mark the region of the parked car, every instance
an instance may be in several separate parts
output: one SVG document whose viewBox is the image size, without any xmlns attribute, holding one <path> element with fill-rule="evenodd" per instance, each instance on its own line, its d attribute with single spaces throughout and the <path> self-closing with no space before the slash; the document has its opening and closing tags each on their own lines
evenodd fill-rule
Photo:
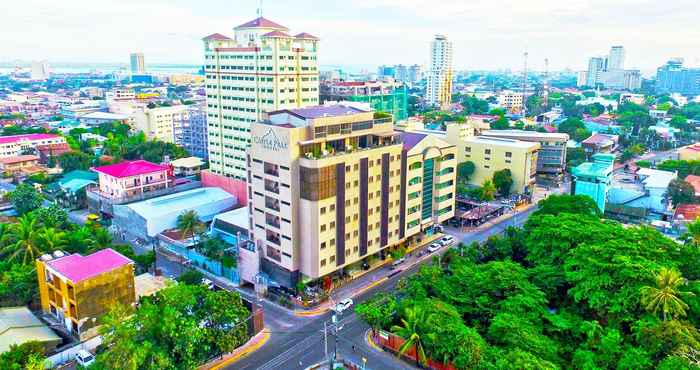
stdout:
<svg viewBox="0 0 700 370">
<path fill-rule="evenodd" d="M 341 313 L 349 308 L 353 305 L 353 301 L 351 298 L 347 298 L 340 301 L 335 305 L 334 310 L 335 312 L 340 313 Z"/>
<path fill-rule="evenodd" d="M 393 269 L 397 267 L 404 262 L 405 262 L 405 259 L 406 258 L 402 257 L 396 260 L 392 263 L 391 268 Z"/>
<path fill-rule="evenodd" d="M 210 290 L 214 290 L 215 287 L 213 281 L 210 280 L 206 278 L 203 278 L 201 281 L 202 285 L 204 285 Z"/>
<path fill-rule="evenodd" d="M 438 250 L 442 247 L 442 245 L 438 243 L 432 243 L 427 249 L 429 253 L 432 253 Z"/>
<path fill-rule="evenodd" d="M 443 237 L 439 240 L 439 243 L 443 246 L 448 246 L 453 244 L 454 243 L 454 239 L 452 236 L 448 235 Z"/>
<path fill-rule="evenodd" d="M 86 367 L 94 363 L 95 361 L 94 355 L 93 355 L 89 352 L 85 350 L 80 350 L 76 355 L 75 359 L 78 365 L 84 367 Z"/>
</svg>

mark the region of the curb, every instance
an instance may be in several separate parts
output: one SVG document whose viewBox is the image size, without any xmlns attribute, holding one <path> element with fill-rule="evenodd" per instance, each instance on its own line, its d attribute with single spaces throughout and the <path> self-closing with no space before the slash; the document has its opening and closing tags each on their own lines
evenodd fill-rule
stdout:
<svg viewBox="0 0 700 370">
<path fill-rule="evenodd" d="M 368 329 L 365 333 L 365 339 L 368 345 L 374 349 L 374 350 L 382 352 L 386 352 L 376 344 L 373 340 L 371 334 L 371 329 Z"/>
<path fill-rule="evenodd" d="M 251 345 L 241 349 L 241 351 L 236 353 L 229 358 L 223 360 L 208 367 L 204 366 L 199 369 L 216 370 L 220 370 L 225 366 L 230 365 L 236 362 L 265 345 L 271 336 L 266 327 L 261 331 L 262 337 L 255 343 L 251 344 Z"/>
<path fill-rule="evenodd" d="M 330 311 L 330 307 L 323 307 L 325 308 L 320 308 L 313 310 L 308 311 L 304 311 L 298 310 L 294 311 L 294 315 L 300 317 L 309 317 L 321 315 L 329 311 Z M 364 293 L 369 290 L 384 282 L 388 280 L 388 276 L 384 276 L 373 282 L 368 284 L 354 292 L 350 297 L 353 298 L 359 295 Z"/>
</svg>

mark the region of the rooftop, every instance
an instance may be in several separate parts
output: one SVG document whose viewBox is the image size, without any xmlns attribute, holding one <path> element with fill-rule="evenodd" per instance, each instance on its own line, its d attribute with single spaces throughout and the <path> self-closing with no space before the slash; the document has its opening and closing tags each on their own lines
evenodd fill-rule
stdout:
<svg viewBox="0 0 700 370">
<path fill-rule="evenodd" d="M 217 221 L 219 221 L 245 229 L 249 229 L 249 212 L 248 207 L 243 207 L 236 209 L 216 215 L 213 227 L 221 226 Z"/>
<path fill-rule="evenodd" d="M 696 204 L 679 204 L 676 208 L 674 215 L 674 219 L 680 219 L 688 221 L 693 221 L 700 217 L 700 205 Z"/>
<path fill-rule="evenodd" d="M 203 38 L 203 40 L 232 40 L 232 39 L 226 36 L 219 33 L 216 33 L 212 34 Z"/>
<path fill-rule="evenodd" d="M 618 140 L 619 136 L 617 135 L 612 135 L 597 133 L 595 133 L 588 138 L 583 141 L 582 144 L 605 145 L 612 145 Z"/>
<path fill-rule="evenodd" d="M 25 307 L 9 307 L 0 309 L 0 354 L 9 350 L 11 345 L 19 345 L 29 341 L 52 342 L 61 343 L 61 338 L 52 331 L 47 325 L 42 322 Z"/>
<path fill-rule="evenodd" d="M 77 283 L 94 277 L 134 262 L 110 248 L 107 248 L 96 252 L 87 256 L 83 256 L 77 253 L 47 261 L 46 264 L 72 282 Z"/>
<path fill-rule="evenodd" d="M 678 176 L 675 172 L 665 171 L 647 168 L 640 168 L 637 173 L 638 176 L 643 177 L 642 182 L 646 187 L 651 188 L 667 188 L 670 182 Z"/>
<path fill-rule="evenodd" d="M 572 172 L 574 176 L 603 177 L 608 177 L 612 173 L 614 166 L 614 156 L 610 154 L 597 154 L 593 156 L 594 162 L 585 162 L 574 168 Z"/>
<path fill-rule="evenodd" d="M 549 139 L 554 140 L 558 139 L 567 141 L 569 138 L 568 134 L 562 133 L 554 133 L 546 132 L 546 133 L 534 131 L 518 130 L 486 130 L 481 132 L 481 136 L 498 136 L 521 137 L 530 137 L 540 139 Z"/>
<path fill-rule="evenodd" d="M 686 176 L 685 181 L 689 183 L 694 187 L 696 196 L 700 196 L 700 176 L 693 175 L 690 175 Z"/>
<path fill-rule="evenodd" d="M 201 158 L 192 156 L 193 157 L 189 157 L 177 159 L 170 162 L 170 164 L 174 167 L 180 167 L 191 168 L 200 166 L 204 164 L 204 163 Z"/>
<path fill-rule="evenodd" d="M 0 163 L 5 164 L 11 164 L 24 162 L 31 161 L 38 161 L 39 157 L 35 155 L 18 155 L 20 156 L 15 156 L 11 157 L 3 158 L 0 159 Z"/>
<path fill-rule="evenodd" d="M 319 40 L 319 38 L 308 33 L 304 32 L 303 32 L 294 36 L 295 38 L 300 39 L 306 39 L 315 40 Z"/>
<path fill-rule="evenodd" d="M 326 117 L 336 117 L 369 112 L 358 108 L 340 104 L 335 104 L 331 105 L 324 105 L 312 106 L 301 108 L 282 110 L 270 112 L 270 115 L 273 115 L 283 113 L 287 113 L 298 117 L 302 119 L 314 119 Z"/>
<path fill-rule="evenodd" d="M 270 32 L 263 35 L 265 37 L 276 37 L 287 38 L 291 38 L 293 37 L 284 32 L 277 30 Z"/>
<path fill-rule="evenodd" d="M 21 135 L 17 135 L 5 136 L 0 137 L 0 144 L 16 143 L 22 141 L 37 141 L 58 138 L 60 137 L 60 135 L 52 134 L 25 134 Z"/>
<path fill-rule="evenodd" d="M 290 30 L 286 27 L 267 19 L 263 17 L 258 17 L 258 18 L 240 25 L 234 28 L 234 30 L 244 29 L 249 28 L 268 28 L 281 30 L 286 31 Z"/>
<path fill-rule="evenodd" d="M 465 142 L 470 143 L 475 143 L 496 145 L 507 146 L 524 149 L 530 149 L 538 146 L 540 144 L 533 142 L 529 142 L 517 140 L 500 138 L 489 137 L 485 136 L 476 136 L 465 139 Z"/>
<path fill-rule="evenodd" d="M 412 132 L 401 132 L 401 139 L 403 143 L 403 148 L 407 150 L 411 149 L 423 140 L 428 135 L 420 133 Z"/>
<path fill-rule="evenodd" d="M 93 119 L 101 119 L 110 120 L 108 119 L 117 120 L 125 120 L 129 118 L 129 116 L 121 114 L 112 113 L 106 112 L 91 112 L 80 116 L 80 118 Z"/>
<path fill-rule="evenodd" d="M 166 218 L 172 215 L 176 216 L 187 210 L 196 209 L 202 221 L 210 221 L 214 214 L 220 213 L 218 204 L 223 202 L 226 209 L 230 208 L 236 204 L 236 198 L 225 191 L 217 187 L 204 187 L 181 192 L 126 205 L 140 216 L 147 220 L 154 218 Z"/>
<path fill-rule="evenodd" d="M 115 177 L 120 178 L 141 175 L 167 170 L 169 167 L 142 160 L 137 160 L 133 161 L 126 161 L 114 164 L 92 168 L 94 171 L 106 174 Z"/>
</svg>

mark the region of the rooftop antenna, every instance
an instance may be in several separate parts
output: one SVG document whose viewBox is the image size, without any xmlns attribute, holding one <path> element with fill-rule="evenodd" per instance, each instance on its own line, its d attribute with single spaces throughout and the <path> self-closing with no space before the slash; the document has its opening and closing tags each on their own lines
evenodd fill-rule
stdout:
<svg viewBox="0 0 700 370">
<path fill-rule="evenodd" d="M 263 0 L 259 0 L 259 5 L 257 9 L 257 13 L 258 17 L 262 17 L 263 15 Z"/>
</svg>

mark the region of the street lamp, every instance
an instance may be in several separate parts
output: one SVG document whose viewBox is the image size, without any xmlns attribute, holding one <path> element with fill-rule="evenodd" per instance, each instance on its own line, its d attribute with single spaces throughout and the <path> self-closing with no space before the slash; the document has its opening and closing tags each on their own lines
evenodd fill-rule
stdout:
<svg viewBox="0 0 700 370">
<path fill-rule="evenodd" d="M 362 369 L 365 370 L 366 370 L 367 357 L 366 359 L 366 357 L 362 357 L 363 366 Z"/>
</svg>

